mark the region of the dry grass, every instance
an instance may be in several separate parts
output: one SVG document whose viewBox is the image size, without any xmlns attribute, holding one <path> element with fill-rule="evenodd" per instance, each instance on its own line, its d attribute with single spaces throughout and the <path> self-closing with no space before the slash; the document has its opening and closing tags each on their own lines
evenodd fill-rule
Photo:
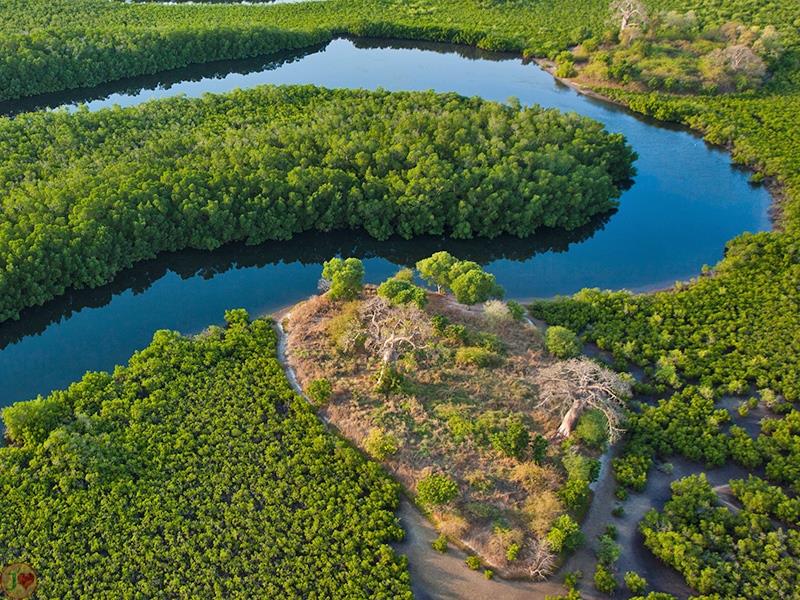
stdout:
<svg viewBox="0 0 800 600">
<path fill-rule="evenodd" d="M 430 293 L 428 305 L 420 318 L 429 320 L 435 315 L 444 315 L 454 325 L 464 326 L 471 337 L 469 345 L 436 333 L 423 349 L 403 354 L 395 365 L 404 378 L 403 390 L 385 395 L 375 392 L 376 375 L 382 363 L 364 348 L 371 345 L 342 343 L 342 339 L 354 340 L 353 331 L 367 326 L 358 322 L 359 302 L 335 303 L 323 296 L 313 298 L 293 308 L 285 321 L 288 359 L 303 386 L 316 379 L 326 378 L 334 384 L 333 397 L 320 412 L 344 435 L 363 448 L 364 439 L 375 427 L 393 434 L 400 448 L 382 462 L 410 493 L 427 472 L 445 472 L 457 482 L 460 492 L 456 501 L 431 511 L 439 530 L 453 540 L 473 548 L 499 575 L 528 576 L 548 560 L 539 539 L 558 513 L 555 492 L 563 483 L 558 446 L 551 446 L 544 465 L 536 465 L 527 457 L 517 459 L 502 455 L 490 444 L 489 433 L 517 414 L 531 434 L 552 432 L 554 424 L 551 418 L 533 409 L 538 396 L 534 381 L 536 372 L 553 361 L 544 351 L 540 331 L 533 325 L 497 318 L 497 306 L 489 319 L 479 307 L 466 307 L 445 296 Z M 495 335 L 502 347 L 502 362 L 493 368 L 455 364 L 454 355 L 459 346 L 474 345 L 487 334 Z M 508 561 L 507 552 L 510 544 L 520 545 L 519 557 Z M 530 509 L 533 496 L 545 500 L 546 507 L 538 511 Z"/>
</svg>

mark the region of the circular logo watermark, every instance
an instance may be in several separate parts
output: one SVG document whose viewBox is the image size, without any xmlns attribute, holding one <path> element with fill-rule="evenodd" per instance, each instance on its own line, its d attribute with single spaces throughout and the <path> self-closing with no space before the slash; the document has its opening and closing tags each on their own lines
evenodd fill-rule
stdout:
<svg viewBox="0 0 800 600">
<path fill-rule="evenodd" d="M 0 578 L 0 588 L 8 597 L 16 600 L 28 598 L 33 594 L 36 588 L 38 579 L 36 573 L 31 566 L 26 563 L 13 563 L 3 568 Z"/>
</svg>

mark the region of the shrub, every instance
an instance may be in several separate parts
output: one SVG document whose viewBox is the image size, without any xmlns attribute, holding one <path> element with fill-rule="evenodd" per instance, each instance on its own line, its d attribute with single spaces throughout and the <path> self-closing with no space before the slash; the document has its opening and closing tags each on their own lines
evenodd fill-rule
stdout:
<svg viewBox="0 0 800 600">
<path fill-rule="evenodd" d="M 494 575 L 494 572 L 490 569 L 485 569 L 483 573 L 485 578 L 485 579 L 489 580 L 493 579 Z"/>
<path fill-rule="evenodd" d="M 448 548 L 448 541 L 447 537 L 443 535 L 439 535 L 432 543 L 431 545 L 434 550 L 441 553 L 445 553 Z"/>
<path fill-rule="evenodd" d="M 615 563 L 619 559 L 621 552 L 621 546 L 614 541 L 613 537 L 606 533 L 599 537 L 596 553 L 599 562 L 604 565 L 609 567 Z"/>
<path fill-rule="evenodd" d="M 617 589 L 618 584 L 612 572 L 607 567 L 602 564 L 598 563 L 595 570 L 594 577 L 594 584 L 596 589 L 601 592 L 610 595 Z"/>
<path fill-rule="evenodd" d="M 396 453 L 399 449 L 399 442 L 395 436 L 378 428 L 372 428 L 364 440 L 364 448 L 367 453 L 374 458 L 381 461 Z"/>
<path fill-rule="evenodd" d="M 518 417 L 510 419 L 504 430 L 490 434 L 490 441 L 493 448 L 504 455 L 515 458 L 521 458 L 529 443 L 530 438 L 528 430 Z"/>
<path fill-rule="evenodd" d="M 483 368 L 495 366 L 502 362 L 501 357 L 495 352 L 479 347 L 462 347 L 457 350 L 455 358 L 456 364 L 461 365 L 472 365 Z"/>
<path fill-rule="evenodd" d="M 458 486 L 455 481 L 446 475 L 440 474 L 430 474 L 423 478 L 417 486 L 417 497 L 420 502 L 426 505 L 442 505 L 451 501 L 457 497 L 459 492 Z"/>
<path fill-rule="evenodd" d="M 554 522 L 546 537 L 548 543 L 553 551 L 558 553 L 562 552 L 569 553 L 573 551 L 583 543 L 584 537 L 577 522 L 573 518 L 568 515 L 560 515 Z"/>
<path fill-rule="evenodd" d="M 645 578 L 633 571 L 629 571 L 624 574 L 624 581 L 626 586 L 631 593 L 636 594 L 643 593 L 647 586 L 647 582 Z"/>
<path fill-rule="evenodd" d="M 536 495 L 530 495 L 526 503 L 524 511 L 529 521 L 529 528 L 539 537 L 545 536 L 550 529 L 554 521 L 563 511 L 563 506 L 555 493 L 550 490 L 543 490 Z"/>
<path fill-rule="evenodd" d="M 524 307 L 516 301 L 510 300 L 506 304 L 508 310 L 513 320 L 517 321 L 521 321 L 524 317 L 526 312 Z"/>
<path fill-rule="evenodd" d="M 559 358 L 564 359 L 576 356 L 580 353 L 580 346 L 576 334 L 568 328 L 560 326 L 552 326 L 547 329 L 545 337 L 545 344 L 548 351 Z"/>
<path fill-rule="evenodd" d="M 544 460 L 549 444 L 548 440 L 542 435 L 537 433 L 534 437 L 531 446 L 532 460 L 537 464 L 541 464 Z"/>
<path fill-rule="evenodd" d="M 378 295 L 384 298 L 393 304 L 413 304 L 422 309 L 427 303 L 428 298 L 425 290 L 408 280 L 396 276 L 381 283 L 377 290 Z"/>
<path fill-rule="evenodd" d="M 471 555 L 466 558 L 465 562 L 468 567 L 472 570 L 477 570 L 480 568 L 481 564 L 479 557 L 475 555 Z"/>
<path fill-rule="evenodd" d="M 328 402 L 332 394 L 332 385 L 329 380 L 323 378 L 314 380 L 307 385 L 306 394 L 315 405 L 323 405 Z"/>
<path fill-rule="evenodd" d="M 490 300 L 484 303 L 484 315 L 490 326 L 494 327 L 498 327 L 511 322 L 513 319 L 508 307 L 506 304 L 499 300 Z"/>
<path fill-rule="evenodd" d="M 344 299 L 353 299 L 358 295 L 362 288 L 365 271 L 362 261 L 356 258 L 343 259 L 337 257 L 323 263 L 323 268 L 322 277 L 330 283 L 329 295 L 333 300 Z"/>
<path fill-rule="evenodd" d="M 587 446 L 598 449 L 604 448 L 608 438 L 608 422 L 604 414 L 600 410 L 593 409 L 583 413 L 580 418 L 574 432 L 575 437 Z"/>
<path fill-rule="evenodd" d="M 517 543 L 511 543 L 506 550 L 506 559 L 511 562 L 516 560 L 522 547 Z"/>
</svg>

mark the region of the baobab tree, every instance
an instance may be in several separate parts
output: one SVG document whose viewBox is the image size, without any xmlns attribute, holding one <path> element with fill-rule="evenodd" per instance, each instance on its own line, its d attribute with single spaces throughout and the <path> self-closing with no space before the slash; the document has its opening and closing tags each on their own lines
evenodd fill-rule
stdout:
<svg viewBox="0 0 800 600">
<path fill-rule="evenodd" d="M 360 319 L 366 329 L 366 338 L 364 346 L 367 350 L 380 357 L 381 363 L 377 386 L 381 387 L 385 379 L 392 371 L 396 362 L 404 352 L 419 349 L 426 345 L 432 334 L 428 317 L 421 311 L 412 305 L 394 306 L 379 296 L 373 296 L 363 303 L 359 311 Z"/>
<path fill-rule="evenodd" d="M 614 443 L 622 433 L 621 423 L 626 405 L 626 400 L 631 394 L 631 385 L 618 374 L 586 358 L 577 358 L 557 362 L 539 371 L 535 379 L 539 392 L 539 402 L 535 407 L 555 415 L 560 419 L 560 424 L 556 433 L 556 437 L 569 437 L 579 417 L 586 409 L 599 409 L 605 416 L 608 423 L 609 442 Z"/>
<path fill-rule="evenodd" d="M 610 10 L 615 20 L 620 23 L 620 32 L 624 31 L 630 26 L 634 24 L 643 25 L 647 23 L 647 10 L 643 3 L 639 0 L 613 0 L 610 6 Z"/>
</svg>

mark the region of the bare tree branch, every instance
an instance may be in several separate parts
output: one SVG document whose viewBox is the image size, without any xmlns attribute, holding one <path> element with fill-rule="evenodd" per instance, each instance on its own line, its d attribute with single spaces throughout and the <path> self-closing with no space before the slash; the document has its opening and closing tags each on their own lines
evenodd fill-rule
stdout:
<svg viewBox="0 0 800 600">
<path fill-rule="evenodd" d="M 631 385 L 616 373 L 586 358 L 578 358 L 557 362 L 539 371 L 534 378 L 539 390 L 539 401 L 536 408 L 555 414 L 561 421 L 556 436 L 568 437 L 581 414 L 588 409 L 599 409 L 607 418 L 610 442 L 615 442 L 624 431 L 621 426 L 627 399 L 631 394 Z"/>
</svg>

